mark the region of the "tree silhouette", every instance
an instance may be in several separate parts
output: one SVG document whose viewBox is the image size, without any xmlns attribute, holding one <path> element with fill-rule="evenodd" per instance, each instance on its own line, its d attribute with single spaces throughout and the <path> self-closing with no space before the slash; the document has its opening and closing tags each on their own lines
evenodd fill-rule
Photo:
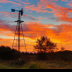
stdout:
<svg viewBox="0 0 72 72">
<path fill-rule="evenodd" d="M 18 58 L 18 54 L 19 54 L 17 50 L 13 49 L 9 48 L 11 47 L 5 46 L 0 46 L 0 59 L 3 60 L 10 60 L 17 59 Z"/>
<path fill-rule="evenodd" d="M 38 44 L 34 46 L 35 50 L 37 50 L 38 54 L 39 53 L 43 52 L 41 53 L 53 52 L 56 48 L 57 50 L 56 45 L 56 44 L 52 42 L 51 42 L 49 38 L 43 36 L 43 38 L 42 36 L 39 40 L 38 38 L 36 42 Z"/>
</svg>

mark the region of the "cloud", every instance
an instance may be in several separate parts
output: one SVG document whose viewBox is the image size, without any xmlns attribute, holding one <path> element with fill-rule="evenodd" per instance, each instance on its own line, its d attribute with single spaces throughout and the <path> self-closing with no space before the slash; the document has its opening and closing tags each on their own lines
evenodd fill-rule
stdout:
<svg viewBox="0 0 72 72">
<path fill-rule="evenodd" d="M 46 17 L 42 18 L 44 17 L 41 16 L 37 17 L 37 20 L 42 19 L 48 19 Z"/>
<path fill-rule="evenodd" d="M 70 42 L 72 37 L 72 27 L 71 29 L 72 25 L 70 24 L 63 24 L 56 26 L 58 28 L 58 30 L 54 30 L 55 37 L 54 35 L 53 38 L 59 41 L 59 42 L 65 44 L 63 43 L 67 44 L 67 42 Z"/>
<path fill-rule="evenodd" d="M 0 20 L 0 31 L 4 31 L 5 32 L 14 30 L 12 31 L 14 31 L 16 26 L 8 24 L 11 22 L 9 21 Z"/>
<path fill-rule="evenodd" d="M 31 38 L 35 38 L 39 36 L 43 35 L 43 31 L 44 33 L 47 32 L 43 29 L 45 29 L 44 26 L 37 22 L 29 22 L 28 24 L 24 23 L 23 27 L 22 27 L 24 32 L 22 33 L 26 33 L 26 36 Z M 3 22 L 2 20 L 0 24 L 1 26 L 0 30 L 2 31 L 9 32 L 7 31 L 12 31 L 14 33 L 16 28 L 16 25 L 3 24 L 5 23 Z M 14 34 L 11 35 L 12 34 L 7 34 L 8 36 L 12 35 L 11 36 Z M 37 34 L 36 35 L 36 33 L 37 33 Z"/>
<path fill-rule="evenodd" d="M 72 9 L 71 8 L 63 7 L 52 1 L 59 1 L 57 0 L 40 0 L 40 2 L 37 2 L 37 6 L 33 5 L 31 5 L 28 3 L 22 2 L 26 4 L 24 5 L 26 10 L 30 10 L 34 11 L 38 13 L 38 12 L 47 13 L 53 13 L 53 15 L 57 18 L 50 18 L 53 20 L 68 22 L 71 24 L 62 24 L 56 25 L 44 24 L 44 25 L 38 22 L 34 22 L 28 21 L 30 22 L 23 23 L 22 27 L 23 29 L 23 34 L 24 34 L 28 50 L 29 50 L 29 51 L 33 49 L 33 46 L 35 43 L 36 39 L 41 37 L 42 36 L 46 36 L 50 38 L 51 40 L 52 41 L 56 43 L 57 43 L 58 47 L 60 47 L 62 45 L 66 47 L 67 49 L 70 48 L 70 49 L 72 48 L 71 43 L 72 45 L 72 39 L 71 41 L 72 37 L 72 27 L 71 22 L 72 24 L 72 18 L 70 16 L 72 12 Z M 11 46 L 13 41 L 14 36 L 16 28 L 16 25 L 9 25 L 10 21 L 8 21 L 0 20 L 0 36 L 1 37 L 0 40 L 0 44 L 9 45 Z M 14 18 L 18 17 L 18 13 L 7 12 L 1 11 L 3 12 L 0 12 L 3 16 L 8 17 Z M 40 17 L 34 18 L 33 16 L 29 15 L 23 15 L 23 19 L 24 18 L 32 20 L 35 20 L 33 21 L 41 19 L 46 19 L 42 17 Z M 18 4 L 12 1 L 4 0 L 0 0 L 0 3 L 9 3 L 16 4 L 16 5 Z M 3 37 L 4 36 L 5 39 L 2 39 Z M 66 0 L 61 0 L 64 1 L 68 1 Z M 21 33 L 21 37 L 22 39 L 22 35 Z M 32 49 L 28 49 L 30 48 L 32 48 Z M 47 10 L 50 9 L 52 10 Z M 17 38 L 17 33 L 16 36 Z M 22 48 L 21 51 L 23 50 Z M 22 34 L 22 31 L 21 32 Z M 11 39 L 8 39 L 9 38 Z"/>
<path fill-rule="evenodd" d="M 30 10 L 38 12 L 47 13 L 51 13 L 51 11 L 48 11 L 46 8 L 45 4 L 49 3 L 47 2 L 46 1 L 48 0 L 45 1 L 43 2 L 40 0 L 40 2 L 37 2 L 37 7 L 34 6 L 36 5 L 23 5 L 26 7 L 24 7 L 26 11 Z"/>
<path fill-rule="evenodd" d="M 71 41 L 72 37 L 72 25 L 70 24 L 64 24 L 54 25 L 46 24 L 42 25 L 41 23 L 37 22 L 26 22 L 28 23 L 23 23 L 23 27 L 22 25 L 24 37 L 26 41 L 26 43 L 28 46 L 27 47 L 29 51 L 30 49 L 28 48 L 32 48 L 33 50 L 33 45 L 35 45 L 35 43 L 36 39 L 41 37 L 42 36 L 46 36 L 50 38 L 52 42 L 53 42 L 57 43 L 58 47 L 65 46 L 67 50 L 69 46 L 71 49 L 72 46 L 70 46 L 72 43 L 72 39 Z M 4 40 L 0 39 L 0 42 L 3 42 L 1 44 L 5 43 L 3 44 L 8 45 L 9 42 L 10 47 L 12 44 L 13 40 L 16 27 L 16 25 L 3 24 L 7 22 L 1 21 L 0 22 L 0 37 L 1 39 L 3 35 L 5 39 L 5 40 L 3 39 Z M 21 33 L 21 37 L 22 39 L 22 35 Z M 17 33 L 16 36 L 17 38 Z M 9 40 L 6 39 L 11 39 Z M 8 43 L 6 42 L 8 41 Z M 22 34 L 22 31 L 21 32 Z"/>
<path fill-rule="evenodd" d="M 57 5 L 58 4 L 52 1 L 58 1 L 56 0 L 47 0 L 43 1 L 45 0 L 40 0 L 40 2 L 37 2 L 37 6 L 35 8 L 35 5 L 24 5 L 25 7 L 24 6 L 25 10 L 29 11 L 27 10 L 31 10 L 36 12 L 49 13 L 53 13 L 54 12 L 53 9 L 56 9 L 56 5 L 58 8 L 60 5 Z M 48 8 L 52 10 L 53 11 L 48 10 Z"/>
<path fill-rule="evenodd" d="M 17 18 L 17 14 L 19 13 L 7 12 L 1 11 L 0 14 L 2 17 L 8 17 L 13 18 L 11 17 L 16 18 Z"/>
<path fill-rule="evenodd" d="M 56 26 L 52 25 L 53 26 L 47 25 L 42 25 L 38 23 L 35 23 L 32 22 L 26 26 L 31 30 L 27 32 L 29 33 L 27 34 L 31 34 L 28 36 L 31 38 L 37 38 L 44 35 L 52 38 L 53 39 L 57 39 L 55 40 L 59 41 L 59 43 L 68 43 L 66 42 L 71 41 L 72 35 L 72 25 L 70 24 L 54 25 Z M 56 27 L 58 29 L 51 29 L 48 27 Z"/>
<path fill-rule="evenodd" d="M 24 18 L 23 16 L 24 19 L 36 20 L 38 20 L 30 15 L 24 16 L 23 14 Z"/>
<path fill-rule="evenodd" d="M 48 24 L 44 25 L 43 25 L 37 22 L 30 22 L 26 23 L 23 23 L 22 29 L 23 27 L 23 32 L 25 35 L 25 37 L 28 37 L 34 39 L 44 35 L 47 36 L 51 37 L 55 38 L 53 37 L 58 37 L 58 36 L 61 37 L 57 39 L 59 40 L 60 39 L 61 41 L 62 36 L 67 36 L 71 36 L 72 26 L 71 24 L 67 24 L 53 25 L 46 25 Z M 12 32 L 11 31 L 14 33 L 15 33 L 16 27 L 16 25 L 2 24 L 4 23 L 0 21 L 1 28 L 0 29 L 1 31 L 5 32 L 10 32 L 8 31 Z M 11 35 L 12 34 L 8 34 L 7 33 L 5 34 L 4 35 L 6 35 L 7 34 L 8 35 L 9 36 L 13 36 L 13 34 Z M 60 34 L 64 34 L 62 35 L 60 36 Z M 22 31 L 21 32 L 22 34 Z M 69 38 L 70 38 L 71 37 L 69 37 Z"/>
<path fill-rule="evenodd" d="M 25 7 L 24 6 L 25 10 L 29 11 L 27 10 L 31 10 L 34 11 L 38 13 L 38 12 L 47 13 L 53 13 L 53 15 L 59 19 L 56 20 L 61 21 L 72 22 L 72 18 L 70 16 L 72 11 L 71 8 L 68 8 L 62 7 L 53 1 L 58 1 L 56 0 L 47 0 L 43 1 L 45 0 L 40 0 L 40 2 L 37 2 L 37 6 L 33 5 L 30 5 L 30 3 L 28 3 L 24 5 Z M 16 15 L 12 15 L 9 13 L 3 12 L 1 12 L 5 15 L 3 16 L 16 18 L 18 16 Z M 26 19 L 37 20 L 32 16 L 24 15 Z M 13 2 L 11 3 L 15 4 L 13 1 L 3 0 L 0 1 L 1 3 L 4 2 L 2 3 L 7 2 Z M 69 1 L 67 0 L 61 0 L 64 1 Z M 20 0 L 21 4 L 23 2 Z M 47 10 L 50 9 L 52 10 Z M 23 3 L 25 3 L 24 1 Z M 68 5 L 70 5 L 69 3 Z M 42 19 L 43 19 L 43 18 L 42 17 Z"/>
<path fill-rule="evenodd" d="M 5 17 L 14 18 L 18 18 L 18 13 L 8 12 L 1 11 L 0 13 L 2 13 L 0 15 L 4 18 Z M 38 20 L 36 19 L 30 15 L 24 14 L 22 17 L 22 18 L 27 19 L 34 20 Z"/>
<path fill-rule="evenodd" d="M 71 2 L 66 5 L 69 5 L 71 8 L 72 6 L 72 0 Z"/>
<path fill-rule="evenodd" d="M 72 18 L 70 17 L 72 10 L 71 8 L 61 7 L 63 6 L 56 4 L 58 3 L 52 2 L 56 0 L 40 0 L 40 2 L 37 2 L 37 6 L 33 5 L 23 5 L 26 7 L 24 7 L 27 12 L 29 10 L 34 11 L 38 13 L 40 12 L 43 13 L 53 13 L 53 14 L 57 19 L 58 17 L 57 21 L 61 21 L 68 22 L 72 23 Z M 69 0 L 63 0 L 61 1 L 66 1 L 67 2 Z M 50 10 L 47 9 L 52 9 Z M 69 5 L 70 5 L 70 4 L 69 3 Z"/>
<path fill-rule="evenodd" d="M 69 2 L 69 0 L 60 0 L 62 1 Z"/>
<path fill-rule="evenodd" d="M 31 4 L 29 3 L 23 2 L 20 0 L 19 0 L 21 3 L 26 4 Z"/>
<path fill-rule="evenodd" d="M 68 11 L 71 12 L 72 12 L 72 8 L 68 8 Z"/>
<path fill-rule="evenodd" d="M 12 1 L 4 0 L 0 0 L 0 3 L 11 3 L 18 6 L 22 6 L 20 5 L 22 4 L 18 3 Z"/>
<path fill-rule="evenodd" d="M 27 24 L 27 26 L 30 31 L 24 32 L 26 38 L 27 37 L 33 39 L 37 40 L 36 39 L 36 38 L 40 38 L 42 36 L 46 36 L 50 38 L 51 40 L 52 41 L 56 43 L 57 43 L 57 44 L 60 48 L 62 45 L 65 46 L 67 50 L 69 46 L 70 48 L 71 46 L 70 45 L 72 42 L 71 38 L 72 40 L 72 25 L 71 24 L 67 24 L 53 25 L 41 25 L 40 23 L 30 22 L 31 23 Z M 53 29 L 49 27 L 55 27 Z M 28 35 L 27 36 L 27 34 L 28 34 Z M 68 47 L 66 47 L 66 46 L 67 46 Z"/>
<path fill-rule="evenodd" d="M 70 14 L 71 10 L 69 8 L 59 7 L 59 11 L 55 11 L 57 12 L 53 14 L 55 15 L 53 16 L 58 17 L 59 21 L 66 21 L 72 23 L 72 17 L 71 19 Z"/>
<path fill-rule="evenodd" d="M 36 12 L 49 13 L 53 13 L 54 16 L 58 18 L 57 21 L 63 21 L 72 22 L 72 18 L 70 18 L 71 13 L 70 15 L 71 11 L 72 12 L 71 8 L 68 8 L 62 7 L 56 3 L 52 1 L 54 1 L 55 0 L 49 1 L 50 0 L 43 1 L 45 0 L 40 0 L 40 2 L 37 2 L 37 7 L 34 6 L 36 5 L 25 5 L 25 9 L 28 10 L 36 11 Z M 19 13 L 13 13 L 3 12 L 4 11 L 1 12 L 2 16 L 9 17 L 17 18 L 17 14 Z M 46 19 L 44 18 L 43 18 L 40 17 L 36 19 L 32 16 L 24 15 L 22 16 L 26 17 L 23 19 L 27 18 L 26 19 L 36 20 L 41 18 L 42 19 Z M 50 11 L 46 9 L 51 9 L 51 11 Z M 0 2 L 4 2 L 5 1 L 0 1 Z M 8 0 L 6 0 L 6 1 L 7 1 Z M 9 0 L 9 2 L 10 2 L 10 1 Z M 13 14 L 14 14 L 14 15 L 13 16 Z"/>
</svg>

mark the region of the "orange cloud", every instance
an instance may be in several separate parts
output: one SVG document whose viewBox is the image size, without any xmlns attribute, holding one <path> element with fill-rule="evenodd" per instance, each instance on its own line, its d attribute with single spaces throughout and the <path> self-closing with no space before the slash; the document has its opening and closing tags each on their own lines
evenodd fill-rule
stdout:
<svg viewBox="0 0 72 72">
<path fill-rule="evenodd" d="M 24 23 L 23 27 L 21 28 L 23 28 L 23 32 L 24 34 L 27 47 L 28 51 L 33 51 L 33 45 L 35 45 L 35 43 L 36 39 L 41 37 L 42 36 L 46 36 L 50 38 L 51 40 L 52 41 L 56 43 L 57 43 L 59 49 L 61 46 L 65 46 L 66 49 L 71 50 L 72 46 L 71 43 L 72 45 L 72 27 L 71 22 L 72 24 L 72 19 L 69 15 L 71 14 L 72 10 L 71 8 L 62 7 L 56 3 L 52 1 L 58 1 L 56 0 L 40 0 L 40 2 L 37 2 L 37 6 L 35 8 L 35 5 L 25 5 L 25 9 L 28 10 L 30 10 L 38 12 L 49 13 L 53 13 L 54 16 L 58 18 L 59 21 L 65 21 L 70 22 L 70 24 L 66 24 L 54 25 L 47 24 L 43 25 L 41 23 L 37 22 L 30 22 Z M 11 25 L 12 26 L 5 24 L 5 23 L 4 21 L 0 21 L 0 27 L 1 25 L 0 30 L 0 37 L 3 38 L 2 35 L 7 39 L 0 39 L 0 43 L 1 45 L 5 45 L 12 46 L 14 35 L 16 26 L 14 25 L 15 26 Z M 3 12 L 4 11 L 0 12 L 6 16 L 11 17 L 12 14 L 17 15 L 17 13 L 13 13 Z M 7 3 L 11 2 L 15 4 L 17 4 L 11 1 L 4 0 L 0 0 L 0 2 L 3 2 L 4 4 L 4 1 L 9 2 Z M 25 49 L 21 47 L 21 51 L 25 51 Z M 29 17 L 29 18 L 34 20 L 35 18 L 33 17 Z M 38 17 L 37 19 L 41 19 L 40 18 L 42 19 L 42 17 Z M 51 11 L 49 11 L 46 9 L 51 9 Z M 27 15 L 22 15 L 27 17 L 29 16 Z M 66 0 L 61 0 L 64 1 L 68 1 Z M 21 33 L 21 37 L 22 39 L 22 35 Z M 20 42 L 23 43 L 23 41 Z M 16 36 L 17 38 L 17 33 Z M 22 34 L 22 31 L 21 32 Z"/>
<path fill-rule="evenodd" d="M 34 22 L 34 24 L 32 23 L 27 26 L 30 30 L 31 31 L 27 34 L 31 34 L 31 35 L 27 37 L 30 37 L 31 39 L 35 39 L 35 41 L 37 37 L 38 38 L 42 36 L 46 36 L 50 38 L 51 40 L 52 41 L 56 43 L 57 43 L 59 49 L 61 46 L 65 46 L 65 48 L 69 50 L 69 46 L 72 51 L 71 47 L 72 39 L 71 41 L 72 37 L 72 25 L 71 24 L 67 24 L 55 25 L 56 26 L 52 25 L 52 27 L 56 27 L 56 29 L 53 29 L 49 28 L 50 26 L 47 27 L 47 25 L 45 26 L 46 25 L 42 25 L 38 23 L 35 24 Z"/>
<path fill-rule="evenodd" d="M 19 0 L 21 3 L 26 4 L 31 4 L 29 3 L 23 2 L 20 0 Z"/>
<path fill-rule="evenodd" d="M 8 12 L 1 11 L 0 14 L 1 12 L 2 17 L 5 17 L 16 18 L 18 17 L 18 13 Z M 34 18 L 34 17 L 24 14 L 22 17 L 25 19 L 38 20 Z"/>
<path fill-rule="evenodd" d="M 62 1 L 69 2 L 69 0 L 60 0 Z"/>
<path fill-rule="evenodd" d="M 35 8 L 35 5 L 24 5 L 25 7 L 24 6 L 25 10 L 29 11 L 28 10 L 36 11 L 36 12 L 49 13 L 54 13 L 54 10 L 58 8 L 60 5 L 56 5 L 58 4 L 52 1 L 59 1 L 57 0 L 40 0 L 40 2 L 37 2 L 37 6 Z M 47 10 L 48 8 L 52 10 L 52 11 Z"/>
<path fill-rule="evenodd" d="M 0 0 L 0 3 L 11 3 L 18 6 L 22 6 L 20 5 L 22 4 L 18 3 L 12 1 L 4 0 Z"/>
<path fill-rule="evenodd" d="M 38 37 L 40 37 L 41 35 L 43 35 L 43 34 L 45 31 L 43 31 L 45 29 L 44 26 L 38 23 L 38 22 L 30 22 L 30 24 L 25 24 L 23 28 L 26 27 L 26 28 L 23 33 L 24 33 L 27 46 L 28 45 L 27 48 L 28 48 L 28 51 L 32 51 L 33 50 L 33 45 L 35 45 L 35 41 Z M 2 31 L 2 33 L 0 33 L 0 36 L 2 34 L 2 36 L 4 36 L 5 37 L 5 39 L 1 39 L 1 43 L 0 43 L 1 45 L 7 45 L 7 46 L 10 46 L 12 48 L 13 37 L 14 38 L 14 31 L 15 29 L 14 29 L 14 26 L 4 25 L 2 24 L 0 29 L 0 31 Z M 21 52 L 22 50 L 25 50 L 21 48 Z M 25 43 L 23 41 L 20 42 Z M 22 38 L 22 35 L 21 35 L 21 38 Z M 7 39 L 10 38 L 10 40 Z M 13 30 L 12 27 L 13 27 Z M 3 37 L 0 37 L 3 38 Z M 17 37 L 17 35 L 16 36 Z M 9 36 L 7 37 L 7 36 Z M 9 32 L 10 31 L 10 32 Z M 11 32 L 12 31 L 12 32 Z M 22 32 L 21 32 L 22 33 Z M 45 34 L 44 34 L 45 35 Z M 11 37 L 11 38 L 10 38 Z"/>
<path fill-rule="evenodd" d="M 36 18 L 38 19 L 36 20 L 41 19 L 47 19 L 45 16 L 44 18 L 41 16 Z"/>
<path fill-rule="evenodd" d="M 71 2 L 66 5 L 70 5 L 71 8 L 72 6 L 72 0 Z"/>
<path fill-rule="evenodd" d="M 0 45 L 10 46 L 12 49 L 12 41 L 11 43 L 12 39 L 4 39 L 0 38 Z"/>
<path fill-rule="evenodd" d="M 69 14 L 71 13 L 68 13 L 72 11 L 68 8 L 60 7 L 59 6 L 59 11 L 56 11 L 54 15 L 55 17 L 59 17 L 59 21 L 63 21 L 72 22 L 72 18 L 69 17 Z"/>
<path fill-rule="evenodd" d="M 36 11 L 36 12 L 49 13 L 53 13 L 54 16 L 58 18 L 58 21 L 66 21 L 71 23 L 72 22 L 72 18 L 70 17 L 72 10 L 72 9 L 64 7 L 61 6 L 54 2 L 52 1 L 58 1 L 56 0 L 40 0 L 40 2 L 37 2 L 37 6 L 35 8 L 35 5 L 25 5 L 24 9 L 25 7 L 25 10 L 29 11 L 28 10 Z M 64 1 L 68 2 L 68 0 L 61 0 Z M 51 11 L 47 10 L 50 9 L 51 9 Z"/>
<path fill-rule="evenodd" d="M 52 13 L 52 11 L 48 11 L 46 5 L 48 4 L 48 0 L 43 1 L 45 0 L 40 0 L 40 2 L 37 2 L 37 7 L 34 6 L 36 5 L 23 5 L 26 7 L 24 7 L 26 11 L 30 10 L 38 12 L 47 13 Z"/>
<path fill-rule="evenodd" d="M 64 45 L 66 49 L 71 49 L 72 51 L 71 47 L 72 49 L 71 45 L 72 41 L 72 27 L 71 29 L 72 25 L 70 24 L 62 24 L 64 25 L 60 25 L 57 27 L 61 29 L 60 30 L 56 35 L 56 36 L 52 38 L 56 39 L 58 42 L 59 40 L 58 44 Z"/>
<path fill-rule="evenodd" d="M 0 12 L 3 17 L 8 17 L 13 18 L 11 17 L 17 18 L 17 14 L 19 13 L 7 12 L 2 11 Z"/>
<path fill-rule="evenodd" d="M 38 22 L 27 22 L 29 23 L 24 23 L 23 27 L 21 28 L 23 28 L 23 32 L 25 40 L 25 42 L 27 46 L 28 51 L 33 51 L 34 47 L 33 49 L 33 45 L 37 44 L 34 42 L 38 39 L 36 38 L 40 38 L 42 36 L 46 36 L 51 39 L 51 41 L 55 42 L 56 44 L 57 42 L 57 46 L 59 49 L 62 45 L 63 46 L 67 49 L 70 50 L 72 50 L 71 47 L 72 49 L 72 44 L 71 46 L 72 42 L 72 25 L 71 24 L 67 24 L 53 25 L 49 25 L 47 24 L 43 25 Z M 13 40 L 15 31 L 15 27 L 14 29 L 15 26 L 11 26 L 11 27 L 8 25 L 3 25 L 3 23 L 0 29 L 0 36 L 1 38 L 4 38 L 2 37 L 1 36 L 2 35 L 6 36 L 5 37 L 5 39 L 1 39 L 0 40 L 0 44 L 3 45 L 7 45 L 12 47 Z M 25 51 L 26 50 L 21 47 L 21 49 L 21 51 Z M 24 42 L 21 40 L 21 44 L 22 44 L 21 46 L 23 45 Z M 21 33 L 21 39 L 23 38 Z M 21 32 L 22 34 L 22 31 Z M 17 38 L 17 35 L 16 36 Z"/>
</svg>

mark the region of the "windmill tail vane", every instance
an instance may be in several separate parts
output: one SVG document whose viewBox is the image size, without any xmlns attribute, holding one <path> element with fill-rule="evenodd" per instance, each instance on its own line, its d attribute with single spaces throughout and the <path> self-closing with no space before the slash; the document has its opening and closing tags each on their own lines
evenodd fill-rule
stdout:
<svg viewBox="0 0 72 72">
<path fill-rule="evenodd" d="M 11 9 L 11 12 L 15 12 L 16 11 L 20 12 L 21 16 L 23 15 L 23 8 L 20 10 Z"/>
</svg>

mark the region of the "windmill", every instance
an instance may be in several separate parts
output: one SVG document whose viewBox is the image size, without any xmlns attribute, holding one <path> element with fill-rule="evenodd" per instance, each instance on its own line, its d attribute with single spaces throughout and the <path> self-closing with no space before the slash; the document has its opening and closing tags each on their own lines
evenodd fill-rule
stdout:
<svg viewBox="0 0 72 72">
<path fill-rule="evenodd" d="M 19 57 L 19 61 L 20 59 L 20 26 L 22 22 L 23 22 L 25 21 L 21 21 L 21 17 L 23 14 L 23 8 L 20 10 L 11 9 L 11 12 L 15 12 L 15 11 L 19 12 L 18 16 L 18 20 L 14 22 L 17 22 L 18 28 L 18 45 Z M 24 39 L 25 48 L 26 48 L 25 40 Z M 22 27 L 21 25 L 22 33 L 23 31 Z M 14 39 L 15 41 L 15 36 Z M 13 43 L 14 45 L 14 40 Z M 13 44 L 12 47 L 13 49 Z M 24 34 L 23 37 L 24 38 Z M 17 30 L 17 27 L 16 28 Z M 15 32 L 15 34 L 16 34 L 16 33 Z M 27 50 L 26 49 L 26 51 L 27 51 Z"/>
</svg>

